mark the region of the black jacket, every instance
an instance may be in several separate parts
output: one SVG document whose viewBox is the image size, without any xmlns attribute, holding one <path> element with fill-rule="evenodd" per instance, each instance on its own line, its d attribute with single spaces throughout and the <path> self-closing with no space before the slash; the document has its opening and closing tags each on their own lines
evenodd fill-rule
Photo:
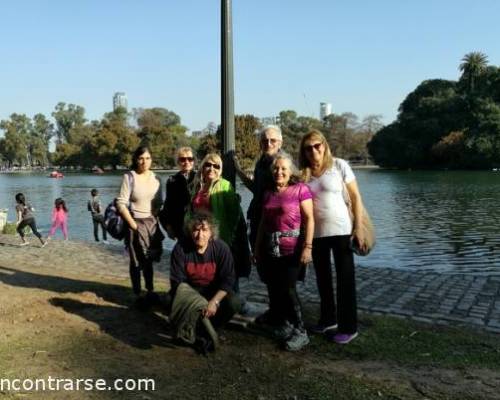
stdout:
<svg viewBox="0 0 500 400">
<path fill-rule="evenodd" d="M 189 186 L 192 182 L 195 176 L 195 172 L 191 171 L 188 176 L 188 180 L 181 172 L 179 172 L 169 178 L 166 183 L 166 192 L 164 204 L 160 214 L 160 221 L 165 230 L 167 225 L 171 225 L 177 238 L 181 237 L 183 228 L 185 212 L 190 201 L 190 195 Z"/>
</svg>

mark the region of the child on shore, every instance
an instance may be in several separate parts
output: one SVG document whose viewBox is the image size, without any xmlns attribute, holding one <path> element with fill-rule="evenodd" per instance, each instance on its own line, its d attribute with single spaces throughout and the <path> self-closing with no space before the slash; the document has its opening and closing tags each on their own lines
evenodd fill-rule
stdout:
<svg viewBox="0 0 500 400">
<path fill-rule="evenodd" d="M 19 234 L 21 238 L 21 242 L 20 246 L 24 246 L 29 244 L 25 238 L 24 230 L 26 226 L 30 227 L 34 235 L 38 237 L 43 247 L 47 244 L 42 238 L 41 234 L 38 232 L 35 219 L 33 214 L 34 210 L 28 202 L 27 204 L 25 197 L 22 193 L 18 193 L 15 197 L 16 201 L 16 224 L 17 228 L 16 229 Z"/>
<path fill-rule="evenodd" d="M 102 230 L 103 243 L 106 244 L 108 243 L 107 238 L 107 233 L 106 228 L 104 222 L 104 217 L 102 211 L 101 202 L 100 204 L 99 193 L 95 188 L 91 190 L 91 197 L 88 201 L 87 208 L 91 213 L 93 225 L 95 242 L 99 242 L 98 229 L 100 225 Z"/>
<path fill-rule="evenodd" d="M 49 231 L 48 235 L 47 240 L 50 240 L 53 235 L 54 235 L 57 228 L 60 228 L 63 234 L 65 240 L 68 240 L 67 217 L 68 211 L 65 202 L 62 198 L 57 198 L 55 201 L 55 205 L 52 211 L 52 225 Z"/>
</svg>

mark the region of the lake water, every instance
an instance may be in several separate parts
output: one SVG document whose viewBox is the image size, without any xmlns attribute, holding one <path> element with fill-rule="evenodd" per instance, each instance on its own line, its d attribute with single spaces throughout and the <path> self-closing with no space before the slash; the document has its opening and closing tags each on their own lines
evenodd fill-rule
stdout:
<svg viewBox="0 0 500 400">
<path fill-rule="evenodd" d="M 355 170 L 357 178 L 367 208 L 376 226 L 377 246 L 368 257 L 357 257 L 357 262 L 363 266 L 386 267 L 408 270 L 426 270 L 444 273 L 450 272 L 496 274 L 500 275 L 500 237 L 499 233 L 500 215 L 498 208 L 500 201 L 500 172 L 428 171 L 415 172 L 409 171 Z M 51 179 L 42 174 L 28 173 L 0 174 L 0 208 L 9 208 L 8 219 L 14 221 L 15 194 L 22 191 L 36 210 L 36 220 L 44 235 L 50 227 L 50 215 L 54 199 L 61 196 L 65 199 L 69 208 L 69 225 L 70 239 L 93 240 L 91 220 L 86 206 L 90 190 L 95 187 L 100 191 L 102 203 L 106 205 L 116 196 L 121 180 L 121 174 L 110 174 L 100 175 L 68 173 L 64 179 Z M 251 195 L 242 185 L 238 185 L 238 190 L 242 196 L 242 206 L 246 211 Z M 160 172 L 163 184 L 168 175 Z M 174 243 L 167 240 L 166 245 L 170 249 Z"/>
</svg>

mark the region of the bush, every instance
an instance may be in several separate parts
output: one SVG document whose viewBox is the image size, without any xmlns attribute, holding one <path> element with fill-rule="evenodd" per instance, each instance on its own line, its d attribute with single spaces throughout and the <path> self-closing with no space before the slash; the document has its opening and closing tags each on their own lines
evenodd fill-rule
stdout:
<svg viewBox="0 0 500 400">
<path fill-rule="evenodd" d="M 7 222 L 4 226 L 3 230 L 3 234 L 16 234 L 16 224 L 14 223 Z"/>
</svg>

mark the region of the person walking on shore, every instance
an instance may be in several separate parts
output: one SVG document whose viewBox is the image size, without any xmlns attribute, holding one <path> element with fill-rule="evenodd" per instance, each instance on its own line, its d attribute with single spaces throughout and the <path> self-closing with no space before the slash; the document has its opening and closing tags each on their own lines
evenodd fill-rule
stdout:
<svg viewBox="0 0 500 400">
<path fill-rule="evenodd" d="M 184 217 L 191 198 L 189 188 L 195 176 L 194 165 L 195 159 L 193 155 L 193 151 L 191 147 L 182 147 L 177 150 L 177 164 L 179 168 L 178 172 L 167 180 L 166 187 L 165 201 L 160 214 L 160 221 L 163 227 L 166 231 L 170 239 L 177 240 L 183 236 Z"/>
<path fill-rule="evenodd" d="M 16 229 L 20 236 L 22 241 L 20 245 L 24 246 L 29 244 L 25 238 L 24 230 L 26 226 L 30 227 L 34 235 L 38 237 L 43 247 L 47 244 L 42 238 L 42 235 L 38 232 L 33 212 L 34 212 L 34 208 L 30 204 L 26 202 L 25 196 L 21 193 L 17 193 L 15 197 L 16 201 L 16 223 L 17 227 Z"/>
<path fill-rule="evenodd" d="M 47 240 L 50 240 L 55 233 L 58 227 L 60 228 L 66 241 L 68 240 L 68 230 L 67 226 L 68 212 L 65 202 L 62 198 L 56 198 L 54 207 L 52 211 L 52 224 L 48 235 Z"/>
<path fill-rule="evenodd" d="M 158 177 L 151 171 L 152 159 L 152 154 L 148 146 L 139 146 L 133 154 L 131 170 L 124 174 L 117 201 L 117 208 L 129 227 L 125 240 L 129 253 L 130 260 L 129 269 L 133 291 L 137 297 L 137 305 L 141 307 L 149 305 L 158 301 L 158 295 L 154 293 L 153 276 L 153 262 L 159 262 L 162 252 L 162 243 L 164 236 L 160 229 L 157 217 L 162 204 L 162 198 L 161 183 Z M 143 275 L 147 292 L 145 298 L 141 297 L 141 270 Z"/>
<path fill-rule="evenodd" d="M 98 189 L 91 189 L 91 197 L 88 201 L 87 207 L 90 212 L 92 217 L 94 237 L 96 242 L 99 242 L 99 238 L 98 231 L 100 226 L 102 230 L 103 243 L 107 244 L 107 233 L 106 228 L 104 222 L 104 217 L 102 213 L 102 207 L 100 202 Z"/>
</svg>

